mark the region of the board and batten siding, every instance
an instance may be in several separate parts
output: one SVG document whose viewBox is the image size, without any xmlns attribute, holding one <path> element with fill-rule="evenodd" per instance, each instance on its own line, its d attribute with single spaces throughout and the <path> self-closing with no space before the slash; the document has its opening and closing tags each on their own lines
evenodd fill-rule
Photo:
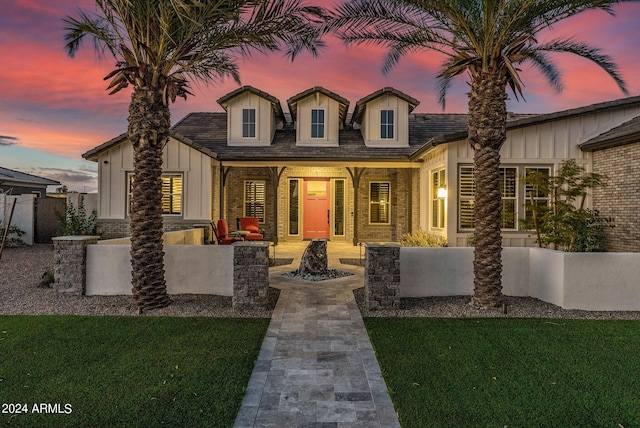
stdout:
<svg viewBox="0 0 640 428">
<path fill-rule="evenodd" d="M 593 169 L 591 153 L 581 151 L 578 145 L 595 137 L 637 116 L 640 107 L 628 107 L 578 115 L 508 130 L 506 140 L 501 150 L 501 165 L 506 166 L 551 166 L 553 175 L 565 160 L 574 159 L 590 173 Z M 469 231 L 458 231 L 458 166 L 473 164 L 473 151 L 466 139 L 437 147 L 422 156 L 423 164 L 421 168 L 421 182 L 424 186 L 421 195 L 421 207 L 424 211 L 421 217 L 421 227 L 430 232 L 431 206 L 430 183 L 431 171 L 446 166 L 446 180 L 448 192 L 446 203 L 446 235 L 450 246 L 468 246 Z M 535 240 L 528 231 L 503 231 L 503 246 L 508 247 L 535 246 Z M 519 205 L 517 210 L 519 219 L 524 216 L 523 208 Z M 587 207 L 593 206 L 590 196 L 585 203 Z"/>
<path fill-rule="evenodd" d="M 174 139 L 170 139 L 163 149 L 163 173 L 183 173 L 183 213 L 181 217 L 185 220 L 197 220 L 210 221 L 212 206 L 212 158 Z M 127 219 L 126 205 L 127 199 L 127 174 L 133 171 L 133 148 L 130 142 L 126 141 L 100 154 L 98 158 L 98 165 L 100 169 L 98 219 Z"/>
<path fill-rule="evenodd" d="M 271 102 L 251 92 L 246 92 L 229 101 L 227 109 L 227 133 L 228 145 L 233 146 L 266 146 L 270 145 L 276 130 L 275 119 Z M 243 126 L 243 109 L 256 109 L 256 138 L 246 138 L 242 136 Z"/>
<path fill-rule="evenodd" d="M 401 147 L 408 146 L 409 142 L 409 106 L 407 102 L 391 94 L 385 94 L 373 100 L 366 104 L 365 112 L 362 118 L 361 128 L 366 145 L 374 147 Z M 390 110 L 394 111 L 394 139 L 380 139 L 381 120 L 381 110 Z"/>
<path fill-rule="evenodd" d="M 340 111 L 340 106 L 337 101 L 319 92 L 315 92 L 297 103 L 296 122 L 296 144 L 303 146 L 319 146 L 323 147 L 332 146 L 338 146 L 339 138 L 340 121 L 339 117 Z M 325 122 L 324 134 L 324 138 L 311 138 L 311 109 L 323 109 Z"/>
</svg>

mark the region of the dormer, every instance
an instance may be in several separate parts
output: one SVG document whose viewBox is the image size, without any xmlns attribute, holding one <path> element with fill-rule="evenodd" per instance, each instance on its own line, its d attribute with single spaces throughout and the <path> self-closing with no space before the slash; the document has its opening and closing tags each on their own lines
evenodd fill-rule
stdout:
<svg viewBox="0 0 640 428">
<path fill-rule="evenodd" d="M 218 104 L 227 112 L 227 145 L 232 146 L 269 146 L 277 129 L 283 127 L 286 121 L 280 102 L 274 96 L 250 86 L 243 86 L 217 100 Z"/>
<path fill-rule="evenodd" d="M 359 100 L 356 104 L 351 121 L 355 128 L 359 125 L 366 147 L 405 147 L 409 145 L 409 115 L 418 105 L 419 101 L 400 91 L 390 87 L 385 87 Z"/>
<path fill-rule="evenodd" d="M 286 100 L 296 128 L 296 145 L 301 146 L 324 147 L 337 147 L 339 143 L 339 131 L 344 127 L 349 101 L 335 93 L 321 87 L 313 87 Z"/>
</svg>

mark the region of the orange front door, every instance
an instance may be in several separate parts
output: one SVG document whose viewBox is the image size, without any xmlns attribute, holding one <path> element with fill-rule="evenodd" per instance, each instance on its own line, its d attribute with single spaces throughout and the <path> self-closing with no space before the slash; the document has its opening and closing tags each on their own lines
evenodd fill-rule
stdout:
<svg viewBox="0 0 640 428">
<path fill-rule="evenodd" d="M 304 222 L 303 239 L 328 238 L 330 237 L 330 181 L 327 179 L 306 179 L 304 182 Z"/>
</svg>

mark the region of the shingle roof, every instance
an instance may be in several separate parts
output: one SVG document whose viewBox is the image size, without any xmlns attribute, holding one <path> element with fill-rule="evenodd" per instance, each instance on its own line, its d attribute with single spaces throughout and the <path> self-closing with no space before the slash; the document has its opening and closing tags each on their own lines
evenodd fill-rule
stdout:
<svg viewBox="0 0 640 428">
<path fill-rule="evenodd" d="M 58 181 L 45 178 L 17 171 L 2 167 L 0 167 L 0 183 L 5 182 L 16 182 L 41 186 L 54 185 L 59 185 L 62 184 Z"/>
<path fill-rule="evenodd" d="M 367 103 L 385 94 L 392 94 L 405 101 L 409 104 L 409 114 L 421 103 L 418 100 L 398 90 L 391 87 L 385 87 L 357 101 L 351 118 L 351 123 L 361 123 L 363 113 L 364 113 Z"/>
<path fill-rule="evenodd" d="M 288 128 L 276 131 L 272 144 L 268 146 L 250 147 L 226 146 L 226 113 L 191 113 L 173 127 L 174 131 L 218 154 L 218 160 L 253 160 L 257 161 L 276 160 L 405 160 L 427 140 L 441 134 L 459 131 L 466 128 L 466 114 L 411 114 L 409 121 L 409 146 L 394 148 L 372 148 L 365 145 L 361 132 L 350 127 L 340 131 L 339 140 L 339 147 L 313 147 L 296 145 L 296 133 L 294 129 Z"/>
<path fill-rule="evenodd" d="M 626 122 L 583 143 L 579 144 L 579 148 L 584 151 L 593 151 L 640 142 L 640 116 L 638 116 Z"/>
</svg>

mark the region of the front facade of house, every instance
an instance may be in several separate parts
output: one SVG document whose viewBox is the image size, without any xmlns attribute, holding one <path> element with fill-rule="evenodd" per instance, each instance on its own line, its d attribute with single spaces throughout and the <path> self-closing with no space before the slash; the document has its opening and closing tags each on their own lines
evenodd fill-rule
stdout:
<svg viewBox="0 0 640 428">
<path fill-rule="evenodd" d="M 473 229 L 473 152 L 465 141 L 466 114 L 413 114 L 419 101 L 393 88 L 383 88 L 359 100 L 349 115 L 349 100 L 322 87 L 313 87 L 286 100 L 289 114 L 285 114 L 279 101 L 269 94 L 248 85 L 219 98 L 218 102 L 225 111 L 220 113 L 191 113 L 177 123 L 164 150 L 163 203 L 166 231 L 204 226 L 225 217 L 233 230 L 237 217 L 258 217 L 267 239 L 276 242 L 321 238 L 349 242 L 398 242 L 402 234 L 421 229 L 446 237 L 452 246 L 465 246 Z M 640 96 L 547 115 L 515 115 L 508 125 L 507 141 L 502 150 L 503 172 L 504 242 L 507 247 L 533 244 L 528 231 L 518 230 L 518 218 L 523 217 L 526 191 L 520 183 L 520 177 L 531 170 L 543 170 L 553 174 L 563 160 L 575 158 L 589 170 L 593 169 L 592 155 L 578 146 L 640 115 Z M 99 163 L 99 230 L 105 237 L 128 236 L 130 179 L 133 168 L 133 151 L 124 134 L 84 154 L 85 158 Z M 537 195 L 538 203 L 544 203 L 542 195 Z"/>
</svg>

